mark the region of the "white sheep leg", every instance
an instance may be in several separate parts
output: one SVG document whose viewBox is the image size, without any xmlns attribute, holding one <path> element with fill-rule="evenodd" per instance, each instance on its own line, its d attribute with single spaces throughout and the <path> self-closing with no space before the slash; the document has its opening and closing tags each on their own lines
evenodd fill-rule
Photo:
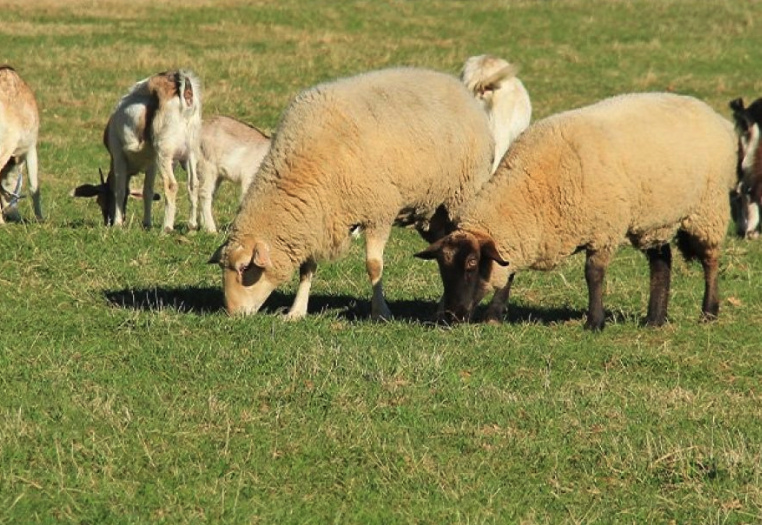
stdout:
<svg viewBox="0 0 762 525">
<path fill-rule="evenodd" d="M 366 269 L 371 282 L 373 293 L 371 305 L 371 318 L 374 320 L 390 320 L 392 316 L 384 297 L 382 281 L 383 267 L 383 253 L 390 231 L 389 227 L 381 230 L 375 229 L 370 229 L 366 230 Z"/>
<path fill-rule="evenodd" d="M 308 301 L 312 278 L 318 266 L 314 261 L 310 260 L 300 266 L 300 281 L 294 301 L 289 311 L 284 317 L 288 320 L 296 320 L 305 317 L 307 313 Z"/>
<path fill-rule="evenodd" d="M 171 159 L 161 159 L 157 162 L 160 175 L 162 177 L 165 199 L 165 205 L 163 225 L 163 233 L 170 233 L 173 231 L 176 212 L 176 201 L 178 185 L 173 172 Z M 146 197 L 144 191 L 144 199 Z"/>
<path fill-rule="evenodd" d="M 35 144 L 28 152 L 25 159 L 27 175 L 29 180 L 29 190 L 32 198 L 35 216 L 38 221 L 44 220 L 41 204 L 41 198 L 38 181 L 38 159 L 36 146 Z M 21 176 L 20 171 L 18 176 Z"/>
</svg>

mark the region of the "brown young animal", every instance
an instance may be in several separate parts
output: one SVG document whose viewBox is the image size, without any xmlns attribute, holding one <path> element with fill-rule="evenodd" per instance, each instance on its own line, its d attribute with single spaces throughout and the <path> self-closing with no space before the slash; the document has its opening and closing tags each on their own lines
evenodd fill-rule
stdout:
<svg viewBox="0 0 762 525">
<path fill-rule="evenodd" d="M 647 324 L 657 326 L 665 322 L 669 295 L 671 264 L 670 241 L 677 236 L 678 246 L 687 258 L 697 258 L 704 268 L 705 286 L 702 314 L 706 320 L 718 317 L 718 259 L 729 219 L 729 193 L 736 183 L 737 143 L 731 124 L 702 102 L 689 97 L 656 93 L 618 96 L 587 107 L 549 117 L 531 126 L 510 148 L 492 179 L 483 187 L 478 196 L 455 213 L 458 230 L 416 255 L 424 259 L 437 259 L 444 285 L 443 314 L 449 321 L 465 321 L 492 286 L 497 289 L 486 314 L 489 321 L 501 320 L 515 272 L 527 269 L 549 270 L 572 253 L 586 251 L 585 275 L 589 297 L 586 329 L 601 329 L 604 325 L 602 290 L 606 268 L 618 246 L 628 241 L 647 255 L 651 272 Z"/>
<path fill-rule="evenodd" d="M 26 167 L 36 220 L 43 220 L 40 191 L 38 184 L 38 166 L 37 145 L 39 126 L 39 114 L 35 96 L 30 88 L 12 67 L 5 65 L 0 67 L 0 206 L 3 210 L 0 214 L 0 225 L 4 222 L 4 217 L 19 198 L 18 194 L 22 183 L 22 167 Z"/>
</svg>

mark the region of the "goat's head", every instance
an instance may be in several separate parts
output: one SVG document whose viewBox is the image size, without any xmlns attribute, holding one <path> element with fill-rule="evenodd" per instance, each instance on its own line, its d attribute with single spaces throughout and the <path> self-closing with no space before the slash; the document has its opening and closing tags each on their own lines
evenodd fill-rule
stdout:
<svg viewBox="0 0 762 525">
<path fill-rule="evenodd" d="M 246 235 L 242 240 L 230 240 L 218 248 L 209 260 L 209 264 L 219 264 L 223 273 L 223 285 L 226 308 L 229 314 L 240 314 L 245 315 L 257 313 L 269 296 L 279 285 L 288 280 L 296 267 L 282 250 L 272 249 L 268 242 Z"/>
<path fill-rule="evenodd" d="M 444 287 L 444 294 L 442 303 L 443 311 L 439 313 L 440 321 L 452 323 L 470 320 L 475 308 L 487 292 L 494 262 L 504 267 L 510 264 L 499 255 L 494 240 L 489 236 L 481 233 L 457 230 L 414 255 L 418 258 L 437 261 Z"/>
<path fill-rule="evenodd" d="M 517 67 L 503 59 L 490 55 L 481 55 L 467 58 L 460 75 L 461 80 L 470 92 L 488 108 L 491 107 L 494 94 L 507 81 L 515 77 L 517 73 Z"/>
<path fill-rule="evenodd" d="M 111 186 L 114 179 L 113 172 L 110 171 L 108 177 L 105 179 L 102 171 L 99 167 L 100 185 L 84 184 L 77 187 L 69 194 L 73 197 L 83 197 L 88 198 L 95 197 L 98 205 L 101 210 L 105 226 L 113 226 L 115 211 L 115 197 Z M 125 209 L 128 196 L 142 200 L 143 194 L 137 191 L 130 191 L 125 194 Z M 154 193 L 153 198 L 154 202 L 160 200 L 160 196 Z"/>
</svg>

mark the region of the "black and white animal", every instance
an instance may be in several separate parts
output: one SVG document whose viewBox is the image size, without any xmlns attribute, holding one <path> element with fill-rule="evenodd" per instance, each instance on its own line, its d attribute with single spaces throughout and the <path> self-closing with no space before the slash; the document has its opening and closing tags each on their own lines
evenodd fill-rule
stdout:
<svg viewBox="0 0 762 525">
<path fill-rule="evenodd" d="M 738 165 L 738 184 L 733 201 L 733 215 L 739 236 L 754 239 L 760 235 L 760 206 L 762 206 L 762 152 L 760 148 L 760 141 L 762 117 L 762 98 L 757 99 L 746 108 L 742 98 L 732 100 L 729 105 L 732 111 L 738 137 L 739 160 Z"/>
</svg>

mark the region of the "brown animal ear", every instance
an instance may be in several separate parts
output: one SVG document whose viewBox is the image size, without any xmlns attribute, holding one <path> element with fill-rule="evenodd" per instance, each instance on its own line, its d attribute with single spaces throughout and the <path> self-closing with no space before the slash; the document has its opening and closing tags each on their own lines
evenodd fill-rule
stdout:
<svg viewBox="0 0 762 525">
<path fill-rule="evenodd" d="M 77 187 L 68 194 L 72 197 L 86 197 L 86 198 L 98 196 L 104 192 L 104 187 L 101 185 L 97 186 L 90 184 L 84 184 Z"/>
<path fill-rule="evenodd" d="M 431 260 L 436 259 L 441 250 L 443 240 L 441 239 L 433 243 L 425 249 L 413 255 L 418 258 L 425 260 Z"/>
<path fill-rule="evenodd" d="M 272 267 L 272 262 L 270 257 L 270 253 L 269 246 L 265 242 L 261 241 L 256 241 L 254 246 L 253 255 L 250 262 L 260 268 L 265 269 Z"/>
<path fill-rule="evenodd" d="M 480 248 L 481 257 L 489 259 L 503 266 L 508 266 L 509 262 L 504 259 L 498 252 L 494 239 L 488 235 L 484 234 L 475 234 L 474 235 L 478 240 Z"/>
</svg>

